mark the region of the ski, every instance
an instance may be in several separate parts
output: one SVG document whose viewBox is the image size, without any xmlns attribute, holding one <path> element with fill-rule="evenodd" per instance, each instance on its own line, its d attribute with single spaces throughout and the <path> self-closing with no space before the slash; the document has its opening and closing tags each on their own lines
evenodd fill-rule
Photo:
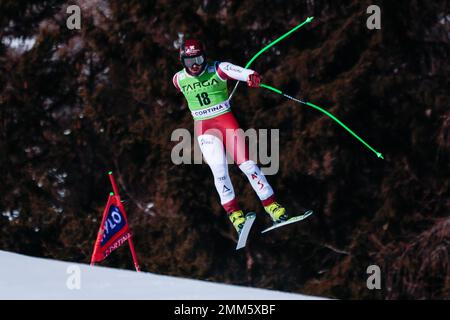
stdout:
<svg viewBox="0 0 450 320">
<path fill-rule="evenodd" d="M 294 223 L 301 221 L 313 214 L 313 212 L 312 210 L 308 210 L 303 214 L 302 215 L 293 217 L 284 222 L 278 223 L 273 224 L 272 226 L 262 231 L 261 233 L 265 233 L 278 228 L 281 227 Z"/>
<path fill-rule="evenodd" d="M 246 214 L 246 221 L 242 229 L 239 234 L 238 242 L 236 247 L 236 251 L 246 246 L 247 239 L 251 229 L 256 217 L 256 213 L 252 212 L 250 212 Z"/>
</svg>

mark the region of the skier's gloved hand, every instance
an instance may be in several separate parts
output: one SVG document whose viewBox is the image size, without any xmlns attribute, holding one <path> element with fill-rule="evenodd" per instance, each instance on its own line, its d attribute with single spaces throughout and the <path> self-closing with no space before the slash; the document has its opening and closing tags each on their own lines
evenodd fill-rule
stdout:
<svg viewBox="0 0 450 320">
<path fill-rule="evenodd" d="M 255 73 L 249 75 L 247 82 L 248 86 L 251 87 L 259 87 L 261 82 L 261 77 L 257 72 L 253 72 Z"/>
</svg>

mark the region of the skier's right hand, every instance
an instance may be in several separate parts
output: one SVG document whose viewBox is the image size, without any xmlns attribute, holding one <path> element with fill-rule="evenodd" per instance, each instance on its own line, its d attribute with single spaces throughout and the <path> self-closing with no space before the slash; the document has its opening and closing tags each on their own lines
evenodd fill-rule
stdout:
<svg viewBox="0 0 450 320">
<path fill-rule="evenodd" d="M 257 72 L 253 72 L 255 73 L 249 75 L 247 82 L 248 86 L 251 87 L 259 87 L 261 82 L 261 77 Z"/>
</svg>

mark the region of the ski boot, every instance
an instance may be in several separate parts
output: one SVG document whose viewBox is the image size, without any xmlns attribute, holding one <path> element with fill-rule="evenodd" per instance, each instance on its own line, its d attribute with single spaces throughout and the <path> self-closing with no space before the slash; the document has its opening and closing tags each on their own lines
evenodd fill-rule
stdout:
<svg viewBox="0 0 450 320">
<path fill-rule="evenodd" d="M 269 205 L 264 207 L 265 211 L 268 213 L 275 224 L 280 223 L 286 221 L 290 218 L 288 214 L 286 213 L 286 209 L 276 202 L 273 202 L 273 203 Z"/>
<path fill-rule="evenodd" d="M 235 211 L 229 214 L 229 218 L 237 232 L 238 232 L 239 235 L 246 221 L 246 219 L 242 210 L 237 210 L 239 211 Z"/>
</svg>

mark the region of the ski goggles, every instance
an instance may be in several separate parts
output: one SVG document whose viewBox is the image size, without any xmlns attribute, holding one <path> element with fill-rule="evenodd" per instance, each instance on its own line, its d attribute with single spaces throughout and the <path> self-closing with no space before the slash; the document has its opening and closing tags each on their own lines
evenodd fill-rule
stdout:
<svg viewBox="0 0 450 320">
<path fill-rule="evenodd" d="M 188 68 L 191 68 L 194 64 L 201 65 L 205 62 L 205 59 L 203 55 L 199 55 L 201 56 L 193 57 L 187 57 L 183 58 L 183 65 Z"/>
</svg>

